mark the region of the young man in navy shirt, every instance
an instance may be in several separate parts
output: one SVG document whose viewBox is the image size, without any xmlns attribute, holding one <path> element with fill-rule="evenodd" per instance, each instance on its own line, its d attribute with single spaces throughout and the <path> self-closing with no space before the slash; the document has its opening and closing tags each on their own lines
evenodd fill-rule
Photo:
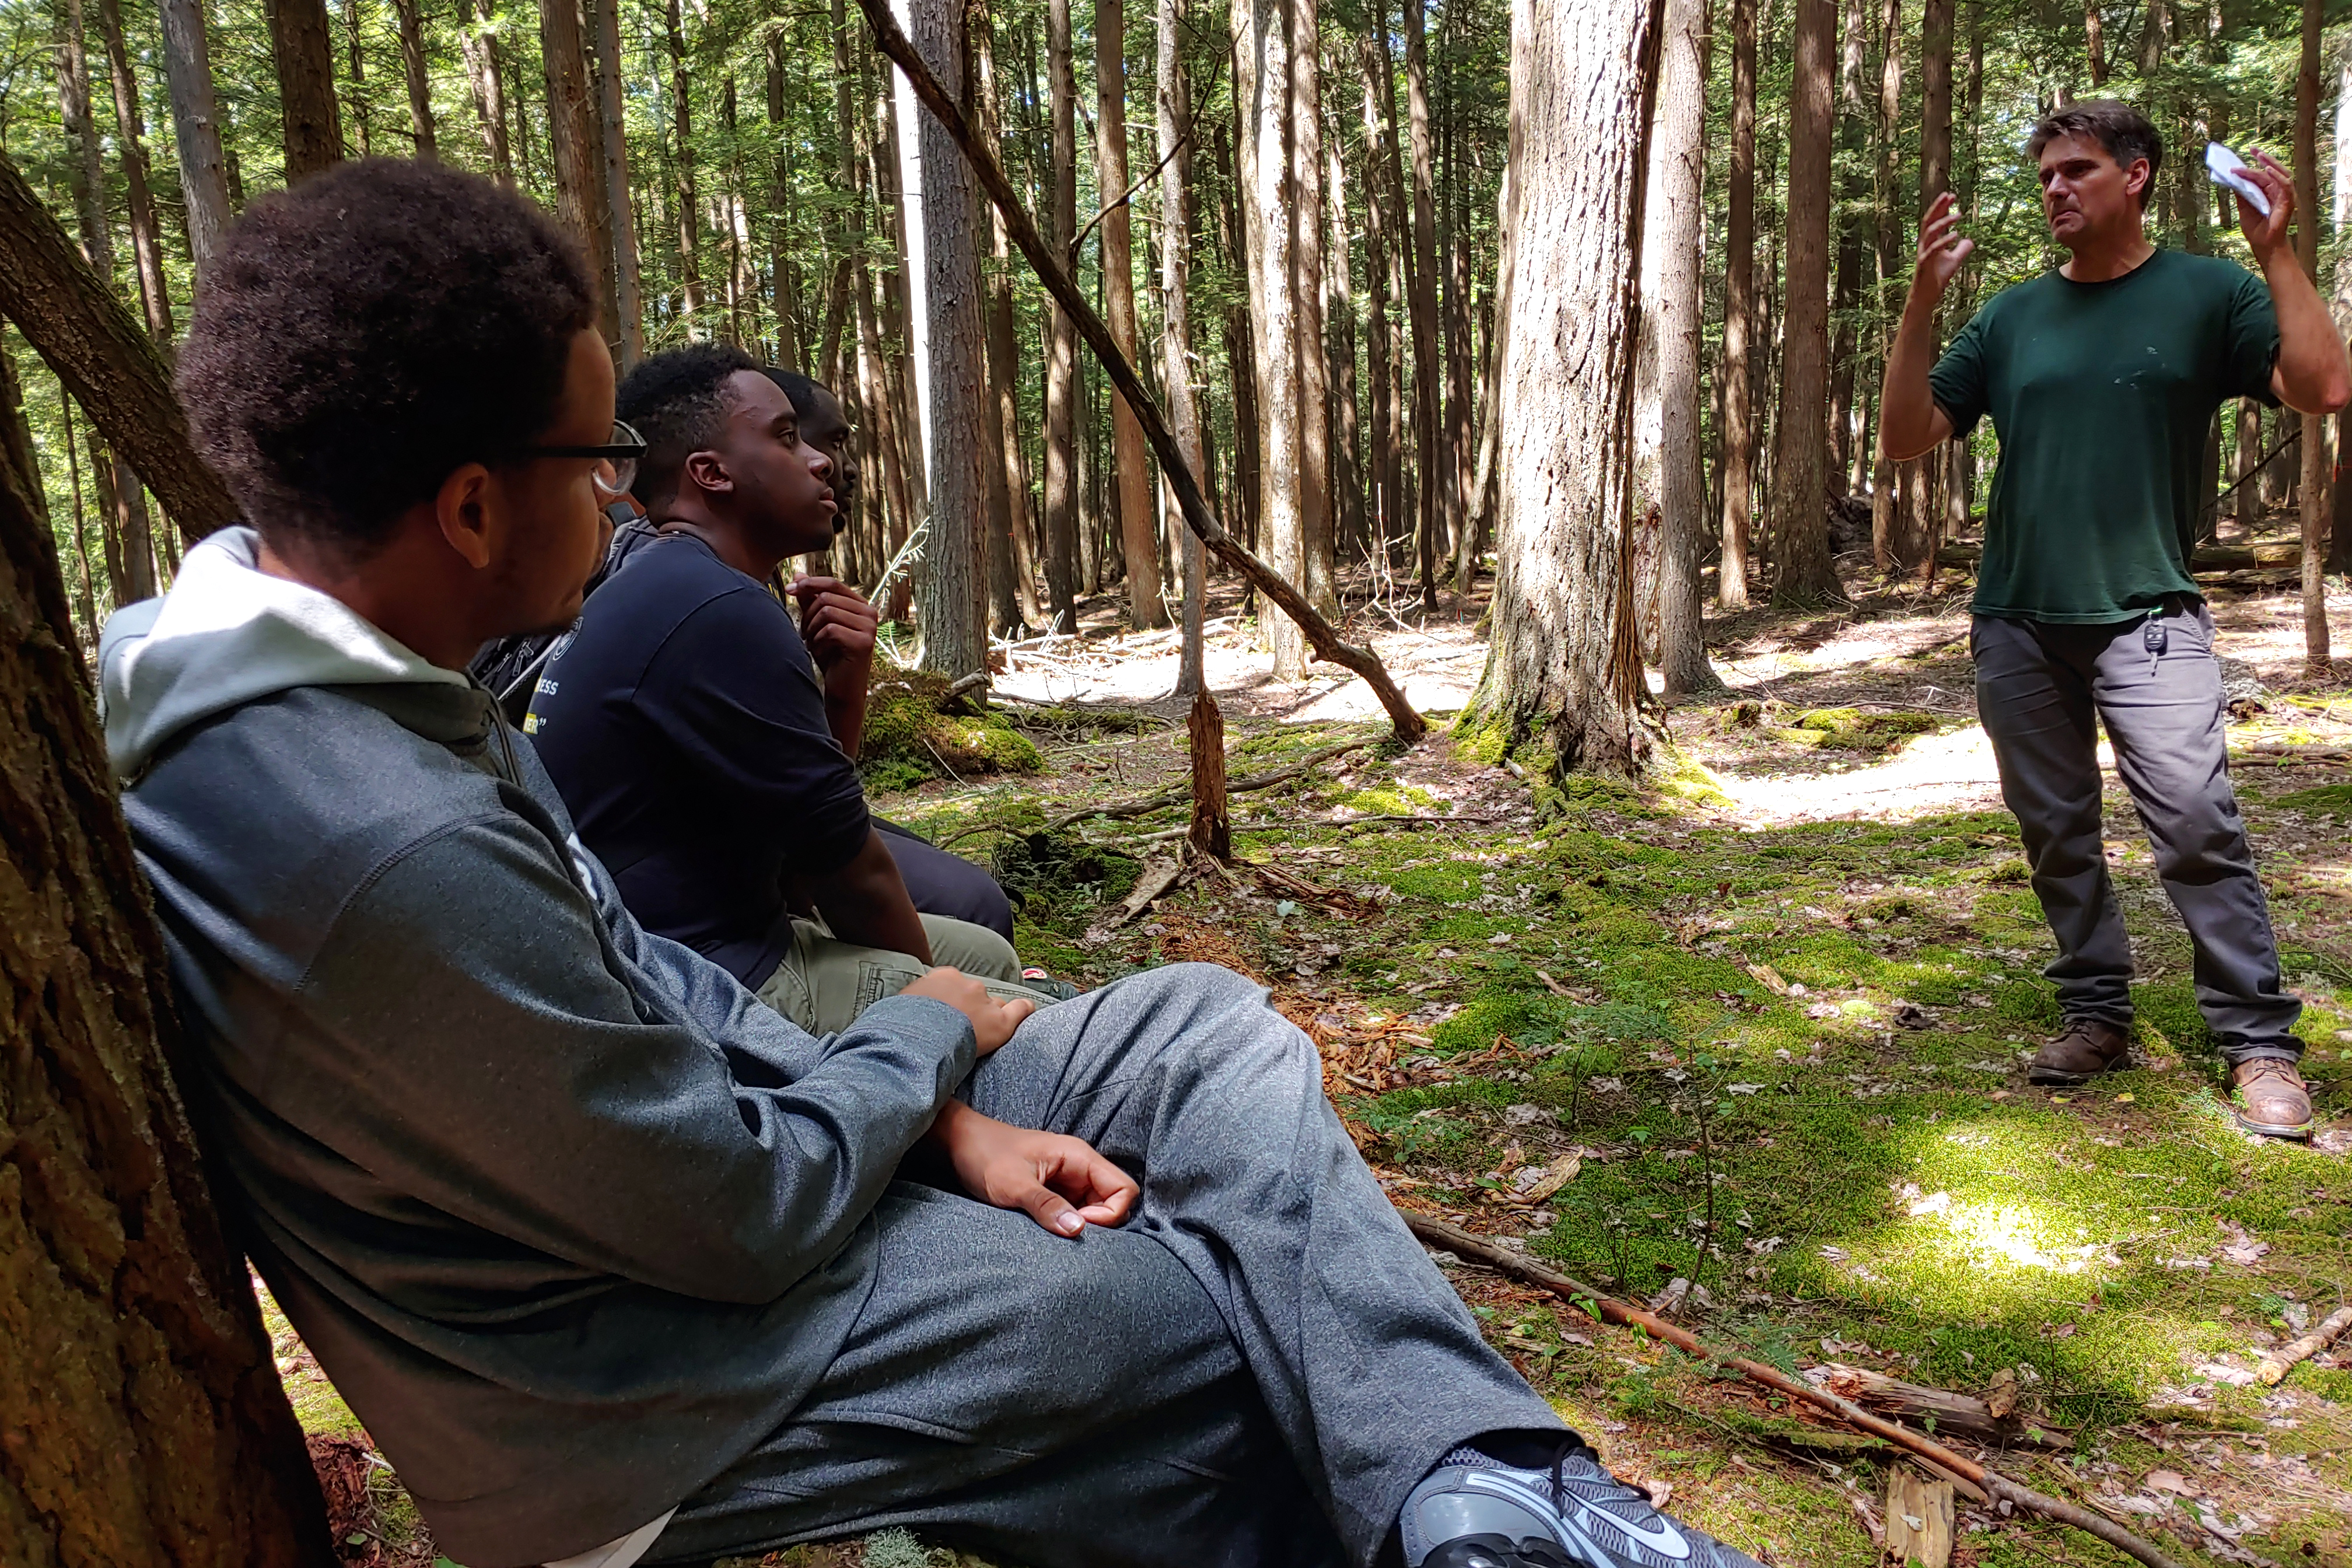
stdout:
<svg viewBox="0 0 2352 1568">
<path fill-rule="evenodd" d="M 830 577 L 799 576 L 789 587 L 801 621 L 766 586 L 784 560 L 826 548 L 838 510 L 833 457 L 810 442 L 785 389 L 737 348 L 701 343 L 646 359 L 621 384 L 616 405 L 648 444 L 633 487 L 658 536 L 588 600 L 576 630 L 542 675 L 525 724 L 589 847 L 612 868 L 629 908 L 647 928 L 697 949 L 803 1028 L 832 1030 L 940 963 L 998 984 L 1005 997 L 1024 996 L 1018 956 L 999 931 L 917 910 L 894 851 L 922 856 L 928 847 L 886 836 L 870 816 L 853 759 L 864 720 L 877 616 L 853 589 Z"/>
</svg>

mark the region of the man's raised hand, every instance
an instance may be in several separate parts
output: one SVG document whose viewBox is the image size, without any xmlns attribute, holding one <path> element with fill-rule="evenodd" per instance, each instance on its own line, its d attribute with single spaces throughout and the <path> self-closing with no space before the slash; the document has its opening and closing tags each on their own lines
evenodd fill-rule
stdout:
<svg viewBox="0 0 2352 1568">
<path fill-rule="evenodd" d="M 2271 209 L 2266 216 L 2242 195 L 2237 195 L 2241 229 L 2260 265 L 2270 254 L 2289 244 L 2289 234 L 2294 205 L 2294 194 L 2291 173 L 2270 154 L 2257 150 L 2253 155 L 2257 163 L 2242 166 L 2239 173 L 2263 189 Z"/>
<path fill-rule="evenodd" d="M 945 1152 L 964 1188 L 973 1196 L 1000 1208 L 1025 1210 L 1044 1227 L 1060 1236 L 1077 1236 L 1087 1224 L 1110 1226 L 1125 1217 L 1139 1190 L 1136 1181 L 1079 1138 L 1018 1128 L 982 1115 L 959 1101 L 950 1101 L 942 1110 L 930 1134 Z"/>
<path fill-rule="evenodd" d="M 973 1027 L 979 1055 L 987 1056 L 1009 1040 L 1020 1024 L 1035 1011 L 1035 1003 L 1025 999 L 1000 1001 L 989 994 L 983 983 L 950 966 L 932 968 L 901 993 L 940 1001 L 963 1013 Z"/>
<path fill-rule="evenodd" d="M 802 636 L 817 665 L 829 673 L 843 666 L 862 675 L 870 668 L 879 622 L 878 611 L 850 585 L 834 577 L 802 574 L 793 578 L 789 590 L 800 605 Z"/>
<path fill-rule="evenodd" d="M 1914 291 L 1926 290 L 1928 300 L 1939 300 L 1946 289 L 1975 246 L 1973 240 L 1955 233 L 1958 217 L 1955 194 L 1946 191 L 1934 201 L 1922 225 L 1914 279 Z"/>
</svg>

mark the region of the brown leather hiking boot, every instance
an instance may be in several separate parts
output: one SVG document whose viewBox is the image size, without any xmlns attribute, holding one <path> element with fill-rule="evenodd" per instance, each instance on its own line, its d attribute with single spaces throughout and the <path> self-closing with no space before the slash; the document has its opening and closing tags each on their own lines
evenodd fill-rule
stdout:
<svg viewBox="0 0 2352 1568">
<path fill-rule="evenodd" d="M 2252 1059 L 2238 1065 L 2231 1069 L 2232 1102 L 2239 1123 L 2249 1131 L 2274 1138 L 2308 1139 L 2312 1110 L 2308 1090 L 2294 1062 L 2270 1058 Z"/>
<path fill-rule="evenodd" d="M 2029 1067 L 2028 1075 L 2031 1083 L 2059 1086 L 2078 1085 L 2101 1073 L 2123 1068 L 2128 1059 L 2129 1030 L 2102 1019 L 2077 1017 L 2069 1019 L 2061 1034 L 2042 1046 Z"/>
</svg>

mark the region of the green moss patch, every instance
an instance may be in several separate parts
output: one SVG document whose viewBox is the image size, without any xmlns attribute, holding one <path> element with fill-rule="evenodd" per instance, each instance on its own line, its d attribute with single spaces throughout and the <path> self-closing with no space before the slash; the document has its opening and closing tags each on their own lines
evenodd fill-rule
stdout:
<svg viewBox="0 0 2352 1568">
<path fill-rule="evenodd" d="M 858 763 L 869 790 L 880 792 L 908 788 L 934 778 L 1039 772 L 1045 764 L 1035 744 L 1003 714 L 990 710 L 975 715 L 943 711 L 948 680 L 925 671 L 898 671 L 877 677 L 871 686 Z"/>
</svg>

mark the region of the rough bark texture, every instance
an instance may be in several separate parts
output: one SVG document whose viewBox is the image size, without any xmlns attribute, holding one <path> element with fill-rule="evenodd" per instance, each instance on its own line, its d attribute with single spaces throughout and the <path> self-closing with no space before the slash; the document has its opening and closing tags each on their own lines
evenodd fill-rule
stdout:
<svg viewBox="0 0 2352 1568">
<path fill-rule="evenodd" d="M 1338 613 L 1337 563 L 1341 552 L 1360 549 L 1364 534 L 1365 490 L 1358 397 L 1355 315 L 1349 238 L 1345 171 L 1336 121 L 1326 142 L 1324 289 L 1329 417 L 1328 423 L 1330 469 L 1331 522 L 1316 542 L 1324 557 L 1309 563 L 1330 590 L 1330 613 Z M 1470 574 L 1465 568 L 1455 579 L 1466 588 Z M 1486 427 L 1491 435 L 1491 399 Z"/>
<path fill-rule="evenodd" d="M 1920 219 L 1937 197 L 1951 189 L 1954 0 L 1924 0 L 1922 17 L 1922 62 Z M 1914 563 L 1923 581 L 1933 581 L 1937 550 L 1947 531 L 1956 533 L 1965 520 L 1964 510 L 1957 519 L 1949 511 L 1956 500 L 1963 509 L 1966 501 L 1948 481 L 1952 456 L 1948 451 L 1931 455 L 1917 465 L 1920 503 L 1916 508 L 1916 556 Z M 1931 473 L 1946 478 L 1948 482 L 1931 487 L 1927 481 Z M 1930 498 L 1941 491 L 1943 506 L 1929 505 Z"/>
<path fill-rule="evenodd" d="M 1294 579 L 1324 616 L 1339 615 L 1333 534 L 1332 466 L 1329 440 L 1330 388 L 1327 357 L 1326 259 L 1323 238 L 1325 196 L 1323 138 L 1320 119 L 1320 48 L 1318 0 L 1291 0 L 1290 103 L 1294 263 L 1291 282 L 1296 312 L 1299 398 L 1299 576 Z M 1297 674 L 1304 675 L 1303 638 Z"/>
<path fill-rule="evenodd" d="M 163 272 L 160 233 L 150 187 L 143 117 L 124 38 L 118 0 L 98 0 L 100 26 L 109 61 L 117 130 L 116 147 L 121 169 L 140 296 L 148 329 L 159 343 L 168 345 L 173 331 L 168 289 Z"/>
<path fill-rule="evenodd" d="M 1231 831 L 1222 714 L 1213 696 L 1203 689 L 1196 693 L 1188 716 L 1192 812 L 1187 834 L 1187 843 L 1196 852 L 1225 864 L 1232 860 Z"/>
<path fill-rule="evenodd" d="M 676 208 L 685 317 L 688 332 L 708 334 L 701 319 L 705 297 L 699 258 L 699 196 L 696 182 L 689 87 L 682 16 L 678 0 L 668 0 L 665 13 L 667 43 L 669 53 L 674 172 L 678 186 Z"/>
<path fill-rule="evenodd" d="M 2299 492 L 2302 595 L 2306 665 L 2324 671 L 2331 659 L 2325 584 L 2327 549 L 2328 416 L 2318 414 L 2303 414 Z M 2303 0 L 2294 151 L 2294 196 L 2296 210 L 2295 254 L 2307 273 L 2316 281 L 2319 225 L 2316 131 L 2319 105 L 2320 54 L 2324 13 L 2323 0 Z"/>
<path fill-rule="evenodd" d="M 1076 328 L 1067 312 L 1057 304 L 1052 310 L 1045 363 L 1044 505 L 1048 600 L 1055 632 L 1075 633 L 1077 561 L 1076 441 Z M 1048 0 L 1047 58 L 1051 186 L 1045 234 L 1064 259 L 1076 234 L 1076 182 L 1075 85 L 1072 63 L 1070 0 Z"/>
<path fill-rule="evenodd" d="M 1234 0 L 1233 19 L 1237 41 L 1236 80 L 1243 94 L 1247 130 L 1238 142 L 1245 195 L 1244 205 L 1260 454 L 1258 493 L 1263 552 L 1284 582 L 1304 587 L 1298 363 L 1302 347 L 1294 283 L 1296 185 L 1291 175 L 1288 7 L 1282 0 Z M 1304 672 L 1304 655 L 1297 627 L 1262 603 L 1259 620 L 1272 647 L 1277 679 L 1296 679 Z"/>
<path fill-rule="evenodd" d="M 1440 456 L 1439 416 L 1443 369 L 1439 360 L 1436 286 L 1437 262 L 1424 10 L 1423 0 L 1404 0 L 1411 165 L 1411 241 L 1408 285 L 1413 350 L 1414 446 L 1419 472 L 1418 538 L 1423 607 L 1436 608 L 1434 576 L 1438 536 L 1447 517 L 1454 515 L 1454 498 L 1447 482 L 1450 467 Z"/>
<path fill-rule="evenodd" d="M 172 108 L 188 242 L 198 286 L 210 270 L 231 213 L 206 26 L 201 0 L 160 0 L 165 71 Z"/>
<path fill-rule="evenodd" d="M 1645 89 L 1656 11 L 1614 0 L 1515 0 L 1512 11 L 1509 178 L 1514 196 L 1514 287 L 1503 342 L 1497 567 L 1489 659 L 1463 728 L 1494 728 L 1508 742 L 1531 749 L 1539 772 L 1638 770 L 1652 744 L 1638 712 L 1643 683 L 1624 575 L 1630 507 L 1631 359 L 1637 331 Z"/>
<path fill-rule="evenodd" d="M 240 1260 L 224 1242 L 204 1181 L 201 1160 L 165 1062 L 176 1042 L 163 953 L 113 792 L 49 532 L 33 511 L 26 479 L 0 442 L 0 967 L 13 998 L 0 1037 L 0 1561 L 74 1568 L 328 1568 L 334 1561 L 318 1490 Z"/>
<path fill-rule="evenodd" d="M 14 165 L 0 158 L 0 315 L 12 320 L 105 436 L 140 474 L 190 540 L 236 520 L 236 510 L 218 479 L 195 455 L 164 364 L 154 344 L 120 300 L 82 258 Z M 131 584 L 117 582 L 118 594 L 127 593 Z"/>
<path fill-rule="evenodd" d="M 1844 601 L 1827 545 L 1824 478 L 1832 76 L 1836 12 L 1834 0 L 1795 0 L 1796 32 L 1791 96 L 1780 414 L 1778 421 L 1771 506 L 1776 605 L 1813 608 Z"/>
<path fill-rule="evenodd" d="M 346 154 L 334 92 L 331 32 L 323 0 L 263 0 L 279 89 L 286 178 L 289 184 L 341 162 Z"/>
<path fill-rule="evenodd" d="M 986 465 L 991 461 L 994 416 L 990 405 L 978 253 L 978 212 L 972 178 L 944 125 L 926 115 L 919 132 L 924 276 L 929 381 L 927 467 L 930 496 L 929 528 L 919 584 L 923 667 L 954 679 L 986 668 L 987 637 L 985 528 L 988 508 Z M 947 82 L 966 82 L 963 0 L 914 0 L 912 38 L 937 77 Z"/>
<path fill-rule="evenodd" d="M 612 272 L 613 254 L 604 189 L 604 155 L 578 0 L 550 0 L 539 7 L 542 60 L 547 93 L 550 144 L 557 187 L 559 221 L 572 231 L 599 270 L 601 288 L 600 330 L 608 344 L 620 338 Z"/>
<path fill-rule="evenodd" d="M 1205 474 L 1192 355 L 1192 334 L 1187 297 L 1192 226 L 1187 193 L 1188 160 L 1179 153 L 1189 127 L 1190 104 L 1182 65 L 1181 0 L 1157 0 L 1156 147 L 1160 159 L 1162 385 L 1171 432 L 1189 464 Z M 1181 535 L 1182 635 L 1177 695 L 1196 696 L 1205 692 L 1203 635 L 1205 550 L 1189 527 Z"/>
<path fill-rule="evenodd" d="M 1744 607 L 1748 602 L 1747 576 L 1751 514 L 1755 432 L 1751 340 L 1755 323 L 1753 195 L 1755 184 L 1756 0 L 1731 0 L 1732 104 L 1726 236 L 1726 297 L 1722 370 L 1724 387 L 1724 446 L 1717 602 L 1727 611 Z"/>
<path fill-rule="evenodd" d="M 988 210 L 992 256 L 984 276 L 989 384 L 992 415 L 993 467 L 1002 474 L 1002 486 L 992 486 L 992 496 L 1001 490 L 1003 506 L 992 512 L 989 570 L 993 617 L 1005 636 L 1025 636 L 1041 619 L 1030 541 L 1031 527 L 1026 460 L 1021 441 L 1019 411 L 1020 378 L 1018 331 L 1013 295 L 1009 243 L 1003 220 L 991 205 Z M 985 135 L 1001 144 L 1003 134 L 997 109 L 992 28 L 982 25 L 985 11 L 976 11 L 971 21 L 977 101 L 974 107 Z"/>
<path fill-rule="evenodd" d="M 476 19 L 474 0 L 458 0 L 461 45 L 480 132 L 496 177 L 509 187 L 514 184 L 514 172 L 508 137 L 503 72 L 497 48 L 495 33 L 489 27 L 493 0 L 480 0 L 480 19 Z"/>
<path fill-rule="evenodd" d="M 643 356 L 643 321 L 638 247 L 632 199 L 624 114 L 622 47 L 616 0 L 592 0 L 598 61 L 597 84 L 606 216 L 612 236 L 614 308 L 619 340 L 612 344 L 617 363 L 624 374 Z"/>
<path fill-rule="evenodd" d="M 1130 212 L 1124 195 L 1129 187 L 1123 0 L 1097 0 L 1095 10 L 1097 187 L 1104 202 L 1113 204 L 1099 224 L 1105 312 L 1115 341 L 1130 362 L 1139 359 Z M 1113 395 L 1113 458 L 1131 624 L 1139 628 L 1159 628 L 1170 624 L 1160 589 L 1151 495 L 1151 478 L 1139 426 L 1125 400 Z"/>
<path fill-rule="evenodd" d="M 1643 335 L 1636 443 L 1637 468 L 1655 486 L 1647 499 L 1661 509 L 1659 565 L 1654 616 L 1656 656 L 1670 697 L 1719 687 L 1705 650 L 1700 573 L 1706 531 L 1706 495 L 1699 437 L 1704 143 L 1706 0 L 1665 0 L 1644 214 Z"/>
<path fill-rule="evenodd" d="M 415 154 L 419 159 L 438 160 L 436 132 L 431 106 L 418 0 L 394 0 Z"/>
</svg>

